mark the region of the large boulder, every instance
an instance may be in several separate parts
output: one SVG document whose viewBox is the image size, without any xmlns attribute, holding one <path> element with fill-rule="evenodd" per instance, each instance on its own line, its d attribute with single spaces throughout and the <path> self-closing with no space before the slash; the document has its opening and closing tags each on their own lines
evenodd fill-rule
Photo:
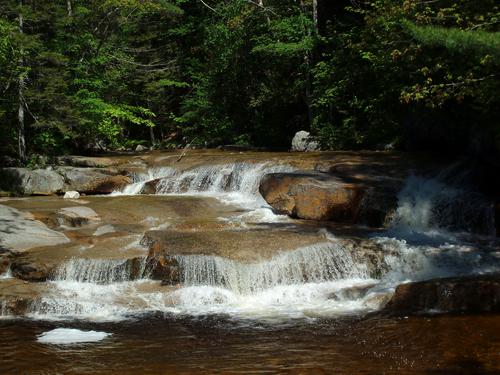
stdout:
<svg viewBox="0 0 500 375">
<path fill-rule="evenodd" d="M 62 176 L 55 171 L 50 169 L 37 169 L 33 170 L 26 168 L 5 168 L 0 170 L 0 189 L 2 190 L 14 192 L 18 194 L 29 195 L 50 195 L 62 192 L 64 188 L 64 180 Z"/>
<path fill-rule="evenodd" d="M 88 168 L 66 167 L 60 167 L 57 171 L 64 176 L 65 183 L 64 190 L 67 191 L 76 191 L 80 193 L 93 194 L 106 194 L 121 188 L 126 184 L 131 183 L 131 179 L 125 176 L 120 175 L 116 169 L 112 168 Z"/>
<path fill-rule="evenodd" d="M 295 134 L 292 140 L 291 151 L 297 151 L 301 152 L 308 151 L 318 151 L 320 148 L 317 142 L 313 140 L 309 132 L 304 131 L 300 131 Z"/>
<path fill-rule="evenodd" d="M 272 173 L 265 176 L 260 182 L 259 191 L 264 198 L 277 212 L 301 219 L 338 221 L 342 222 L 355 220 L 360 207 L 363 191 L 358 185 L 350 184 L 331 176 L 317 172 L 292 172 L 290 173 Z"/>
<path fill-rule="evenodd" d="M 500 274 L 493 274 L 489 275 L 434 279 L 425 281 L 402 284 L 398 286 L 392 298 L 386 306 L 386 310 L 397 313 L 442 312 L 456 313 L 457 312 L 477 313 L 488 312 L 500 312 Z"/>
</svg>

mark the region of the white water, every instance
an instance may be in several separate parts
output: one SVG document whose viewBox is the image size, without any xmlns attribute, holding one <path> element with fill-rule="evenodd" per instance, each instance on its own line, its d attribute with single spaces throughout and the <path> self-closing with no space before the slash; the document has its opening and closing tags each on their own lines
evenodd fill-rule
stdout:
<svg viewBox="0 0 500 375">
<path fill-rule="evenodd" d="M 451 186 L 445 183 L 441 175 L 434 178 L 426 178 L 415 176 L 410 176 L 398 196 L 398 207 L 391 224 L 394 235 L 412 234 L 421 233 L 439 237 L 445 235 L 452 236 L 451 231 L 463 231 L 470 232 L 480 230 L 488 235 L 495 235 L 493 205 L 488 202 L 480 195 L 455 186 Z"/>
<path fill-rule="evenodd" d="M 282 285 L 297 285 L 307 283 L 318 283 L 336 280 L 354 278 L 368 278 L 368 272 L 365 265 L 356 264 L 348 251 L 338 244 L 329 242 L 310 246 L 293 251 L 280 254 L 267 261 L 249 264 L 241 263 L 215 256 L 191 255 L 174 257 L 177 261 L 181 270 L 181 281 L 184 285 L 193 286 L 222 286 L 234 292 L 242 294 L 249 294 Z"/>
<path fill-rule="evenodd" d="M 146 183 L 153 180 L 160 179 L 156 189 L 156 194 L 163 195 L 182 195 L 214 197 L 225 203 L 241 207 L 249 211 L 250 218 L 260 222 L 270 222 L 286 220 L 286 216 L 274 214 L 269 206 L 258 192 L 259 184 L 263 176 L 269 173 L 286 172 L 294 171 L 294 168 L 288 165 L 277 165 L 269 163 L 233 163 L 199 167 L 185 171 L 180 171 L 167 167 L 150 169 L 147 174 L 139 174 L 134 177 L 134 183 L 126 187 L 121 191 L 116 191 L 112 195 L 136 195 L 142 192 Z M 249 217 L 245 216 L 238 221 L 242 221 Z"/>
<path fill-rule="evenodd" d="M 107 284 L 115 282 L 121 282 L 144 278 L 147 274 L 146 263 L 146 257 L 135 260 L 131 259 L 113 259 L 109 260 L 99 259 L 90 259 L 74 258 L 58 267 L 54 276 L 54 280 L 59 281 L 70 281 Z"/>
<path fill-rule="evenodd" d="M 86 343 L 102 341 L 107 337 L 111 335 L 110 333 L 93 331 L 83 331 L 76 329 L 58 328 L 53 330 L 46 332 L 38 336 L 37 341 L 41 343 L 48 344 L 64 345 L 80 343 Z"/>
<path fill-rule="evenodd" d="M 0 280 L 3 279 L 9 279 L 13 277 L 10 267 L 9 265 L 9 268 L 4 273 L 0 274 Z"/>
<path fill-rule="evenodd" d="M 459 241 L 451 231 L 455 228 L 465 229 L 489 219 L 488 205 L 477 211 L 484 203 L 477 196 L 446 185 L 441 180 L 410 177 L 399 196 L 399 204 L 391 227 L 385 235 L 372 237 L 372 241 L 380 247 L 382 260 L 362 259 L 346 248 L 334 236 L 327 236 L 328 242 L 279 254 L 270 259 L 252 263 L 244 263 L 213 256 L 194 255 L 174 257 L 179 266 L 181 285 L 160 286 L 158 281 L 150 281 L 145 259 L 134 264 L 125 260 L 95 260 L 73 259 L 59 267 L 50 284 L 49 292 L 41 296 L 29 307 L 29 316 L 41 319 L 63 319 L 118 320 L 150 312 L 196 315 L 215 314 L 227 314 L 238 317 L 274 320 L 297 318 L 310 318 L 376 310 L 383 305 L 385 295 L 401 282 L 475 273 L 500 272 L 500 251 L 481 250 L 473 245 Z M 256 165 L 243 163 L 200 168 L 184 172 L 167 168 L 152 170 L 146 175 L 137 177 L 136 182 L 117 194 L 139 194 L 147 181 L 162 177 L 157 189 L 157 194 L 184 194 L 216 197 L 223 201 L 244 207 L 248 211 L 237 217 L 223 220 L 250 222 L 270 222 L 282 219 L 272 213 L 258 193 L 258 184 L 263 174 L 292 169 L 286 166 Z M 371 262 L 379 262 L 377 280 L 370 270 Z M 465 203 L 452 209 L 457 201 Z M 161 227 L 169 224 L 153 222 Z"/>
</svg>

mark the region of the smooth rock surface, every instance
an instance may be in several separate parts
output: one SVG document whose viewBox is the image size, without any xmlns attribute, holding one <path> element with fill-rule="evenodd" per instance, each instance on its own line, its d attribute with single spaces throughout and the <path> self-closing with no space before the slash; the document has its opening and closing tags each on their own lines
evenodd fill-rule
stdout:
<svg viewBox="0 0 500 375">
<path fill-rule="evenodd" d="M 89 207 L 83 206 L 74 206 L 72 207 L 68 207 L 60 209 L 58 213 L 66 222 L 70 223 L 70 225 L 74 227 L 79 226 L 93 222 L 100 221 L 100 217 L 94 210 Z"/>
<path fill-rule="evenodd" d="M 32 219 L 30 215 L 13 208 L 4 205 L 0 205 L 0 246 L 7 249 L 17 251 L 25 251 L 35 247 L 50 246 L 69 242 L 69 239 L 62 233 L 50 229 L 40 221 Z"/>
<path fill-rule="evenodd" d="M 132 179 L 129 177 L 121 175 L 111 176 L 97 181 L 87 186 L 85 192 L 88 194 L 109 194 L 114 191 L 122 189 L 129 184 L 132 183 Z"/>
<path fill-rule="evenodd" d="M 489 275 L 435 279 L 425 281 L 402 284 L 398 286 L 392 298 L 386 306 L 386 310 L 398 313 L 438 312 L 445 313 L 453 313 L 460 312 L 471 313 L 500 312 L 500 274 Z"/>
<path fill-rule="evenodd" d="M 64 180 L 62 176 L 53 170 L 45 169 L 39 169 L 31 170 L 27 168 L 5 168 L 0 170 L 0 189 L 26 195 L 50 195 L 62 192 L 64 188 Z"/>
<path fill-rule="evenodd" d="M 297 172 L 290 173 L 272 173 L 265 176 L 260 182 L 259 191 L 264 198 L 277 212 L 298 218 L 311 220 L 354 221 L 358 212 L 363 192 L 358 186 L 346 183 L 339 179 L 321 173 Z"/>
</svg>

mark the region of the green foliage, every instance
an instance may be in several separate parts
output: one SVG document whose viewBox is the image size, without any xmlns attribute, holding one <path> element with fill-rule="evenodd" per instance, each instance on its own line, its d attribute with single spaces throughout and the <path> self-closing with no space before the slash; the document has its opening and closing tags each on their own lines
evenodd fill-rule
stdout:
<svg viewBox="0 0 500 375">
<path fill-rule="evenodd" d="M 22 97 L 26 105 L 27 146 L 33 155 L 129 148 L 139 144 L 164 145 L 178 147 L 192 141 L 200 146 L 214 146 L 225 143 L 250 144 L 285 150 L 296 130 L 311 130 L 325 148 L 336 149 L 379 148 L 389 143 L 404 146 L 417 138 L 406 131 L 410 123 L 424 139 L 430 133 L 449 134 L 467 140 L 471 138 L 471 129 L 486 138 L 500 137 L 500 109 L 498 66 L 500 59 L 499 8 L 495 0 L 448 0 L 432 1 L 410 0 L 373 0 L 362 2 L 319 0 L 319 24 L 314 24 L 312 1 L 264 0 L 264 9 L 255 1 L 240 0 L 203 2 L 186 0 L 72 0 L 72 15 L 68 14 L 66 0 L 24 0 L 22 8 L 16 0 L 6 0 L 0 4 L 0 120 L 1 152 L 15 155 L 19 98 L 19 78 L 24 78 Z M 23 14 L 25 25 L 22 35 L 18 29 L 18 15 Z"/>
</svg>

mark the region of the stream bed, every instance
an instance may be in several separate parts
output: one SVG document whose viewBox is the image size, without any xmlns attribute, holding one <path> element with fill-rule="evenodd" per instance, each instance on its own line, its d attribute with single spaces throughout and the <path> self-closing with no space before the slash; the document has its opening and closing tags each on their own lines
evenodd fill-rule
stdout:
<svg viewBox="0 0 500 375">
<path fill-rule="evenodd" d="M 446 277 L 465 277 L 500 273 L 500 246 L 491 233 L 491 211 L 482 199 L 432 178 L 409 176 L 400 192 L 390 223 L 384 228 L 299 220 L 275 213 L 258 192 L 260 179 L 268 173 L 295 171 L 293 164 L 262 162 L 251 163 L 241 162 L 218 165 L 196 165 L 185 170 L 158 166 L 135 173 L 133 183 L 106 196 L 87 196 L 73 200 L 51 197 L 1 198 L 3 243 L 18 249 L 9 257 L 11 263 L 0 276 L 0 374 L 57 374 L 262 373 L 322 374 L 423 373 L 500 373 L 500 320 L 497 314 L 462 315 L 430 310 L 401 314 L 384 309 L 400 284 Z M 473 234 L 465 229 L 480 223 L 486 233 Z"/>
</svg>

